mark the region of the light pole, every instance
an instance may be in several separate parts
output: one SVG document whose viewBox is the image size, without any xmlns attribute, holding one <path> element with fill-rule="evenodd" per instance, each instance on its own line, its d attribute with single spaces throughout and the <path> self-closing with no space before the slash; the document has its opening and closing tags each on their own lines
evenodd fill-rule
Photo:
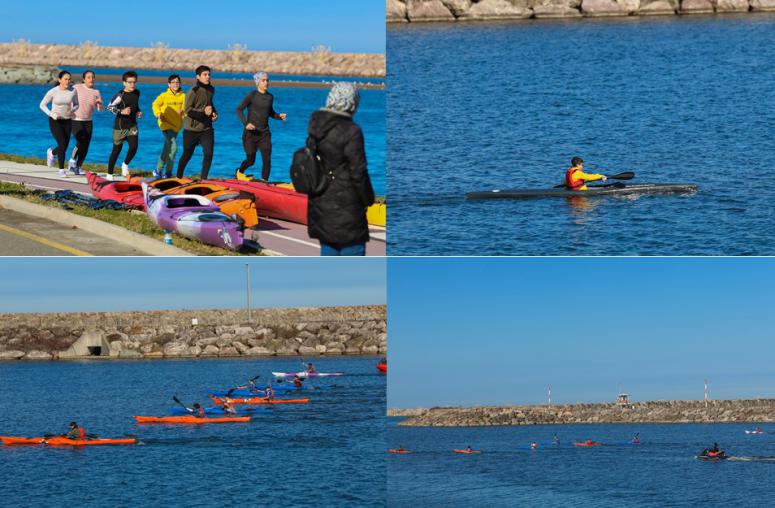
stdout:
<svg viewBox="0 0 775 508">
<path fill-rule="evenodd" d="M 250 280 L 250 273 L 249 264 L 245 263 L 246 273 L 246 299 L 247 307 L 248 323 L 252 322 L 251 321 L 251 303 Z"/>
</svg>

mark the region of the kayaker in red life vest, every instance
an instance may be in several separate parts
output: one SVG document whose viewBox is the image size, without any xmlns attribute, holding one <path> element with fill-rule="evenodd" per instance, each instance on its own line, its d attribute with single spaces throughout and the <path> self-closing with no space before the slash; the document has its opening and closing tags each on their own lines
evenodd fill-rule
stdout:
<svg viewBox="0 0 775 508">
<path fill-rule="evenodd" d="M 640 443 L 640 440 L 639 433 L 636 433 L 633 438 L 631 443 L 638 444 Z"/>
<path fill-rule="evenodd" d="M 313 363 L 308 363 L 307 366 L 306 372 L 309 373 L 315 373 L 316 371 L 316 369 Z"/>
<path fill-rule="evenodd" d="M 189 413 L 194 416 L 198 418 L 204 418 L 205 414 L 204 410 L 199 403 L 194 403 L 193 407 L 191 408 L 186 408 Z"/>
<path fill-rule="evenodd" d="M 84 440 L 86 437 L 85 429 L 81 427 L 80 428 L 76 422 L 72 422 L 69 424 L 70 430 L 63 436 L 69 439 L 80 440 Z"/>
<path fill-rule="evenodd" d="M 588 174 L 583 172 L 583 159 L 580 157 L 573 157 L 571 161 L 572 166 L 566 170 L 565 181 L 565 187 L 569 190 L 587 190 L 586 182 L 602 180 L 603 181 L 607 180 L 607 176 L 600 174 Z"/>
<path fill-rule="evenodd" d="M 303 380 L 304 379 L 297 375 L 295 377 L 294 375 L 293 383 L 294 387 L 299 388 L 303 387 L 302 386 Z"/>
</svg>

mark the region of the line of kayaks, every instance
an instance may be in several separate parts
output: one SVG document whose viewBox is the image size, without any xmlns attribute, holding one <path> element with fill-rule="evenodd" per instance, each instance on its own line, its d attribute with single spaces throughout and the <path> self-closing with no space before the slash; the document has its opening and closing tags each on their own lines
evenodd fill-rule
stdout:
<svg viewBox="0 0 775 508">
<path fill-rule="evenodd" d="M 76 447 L 87 446 L 112 445 L 125 445 L 136 444 L 137 440 L 133 438 L 119 439 L 70 439 L 62 436 L 48 437 L 26 437 L 0 436 L 0 441 L 5 445 L 41 445 L 43 444 L 51 446 L 72 446 Z"/>
<path fill-rule="evenodd" d="M 271 372 L 274 376 L 279 378 L 288 377 L 295 377 L 297 376 L 301 378 L 322 377 L 327 377 L 342 376 L 345 374 L 342 372 L 335 372 L 331 373 L 319 372 L 314 372 L 300 371 L 298 372 Z"/>
<path fill-rule="evenodd" d="M 287 399 L 267 399 L 263 397 L 233 398 L 229 397 L 228 400 L 231 404 L 245 404 L 249 405 L 258 404 L 267 404 L 271 405 L 284 404 L 307 404 L 310 402 L 310 398 Z M 210 396 L 211 400 L 217 405 L 223 405 L 224 400 L 211 394 Z"/>
<path fill-rule="evenodd" d="M 261 414 L 270 414 L 274 412 L 268 408 L 259 408 L 245 407 L 245 408 L 236 408 L 237 415 L 242 416 Z M 226 415 L 227 413 L 223 407 L 211 407 L 207 408 L 203 408 L 205 415 Z M 175 415 L 191 415 L 184 407 L 172 407 L 170 410 L 170 414 Z"/>
<path fill-rule="evenodd" d="M 651 183 L 635 184 L 613 183 L 615 184 L 589 185 L 587 190 L 581 190 L 577 191 L 560 188 L 540 189 L 496 189 L 467 193 L 465 198 L 474 200 L 493 199 L 519 199 L 553 197 L 566 197 L 620 195 L 651 194 L 686 194 L 698 191 L 698 185 L 679 183 L 663 184 Z"/>
</svg>

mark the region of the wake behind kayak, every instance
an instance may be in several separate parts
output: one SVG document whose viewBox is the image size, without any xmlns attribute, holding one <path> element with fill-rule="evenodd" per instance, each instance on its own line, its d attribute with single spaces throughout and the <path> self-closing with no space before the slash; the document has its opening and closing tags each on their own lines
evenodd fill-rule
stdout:
<svg viewBox="0 0 775 508">
<path fill-rule="evenodd" d="M 617 183 L 601 185 L 589 185 L 587 190 L 570 190 L 562 188 L 538 189 L 496 189 L 485 191 L 467 193 L 465 198 L 474 200 L 491 199 L 523 199 L 532 198 L 555 197 L 595 196 L 616 195 L 655 194 L 686 194 L 696 192 L 699 187 L 694 184 L 677 183 L 665 184 L 654 184 L 650 183 L 638 184 L 630 184 Z"/>
</svg>

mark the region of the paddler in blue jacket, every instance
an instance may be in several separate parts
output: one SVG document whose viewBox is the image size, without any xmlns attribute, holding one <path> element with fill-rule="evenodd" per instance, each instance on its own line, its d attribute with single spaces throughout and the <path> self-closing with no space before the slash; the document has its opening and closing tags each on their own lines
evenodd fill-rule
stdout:
<svg viewBox="0 0 775 508">
<path fill-rule="evenodd" d="M 572 166 L 566 170 L 565 181 L 565 187 L 569 190 L 579 191 L 588 190 L 586 183 L 590 181 L 607 180 L 607 176 L 600 174 L 588 174 L 583 172 L 583 159 L 580 157 L 573 157 L 571 161 Z"/>
</svg>

